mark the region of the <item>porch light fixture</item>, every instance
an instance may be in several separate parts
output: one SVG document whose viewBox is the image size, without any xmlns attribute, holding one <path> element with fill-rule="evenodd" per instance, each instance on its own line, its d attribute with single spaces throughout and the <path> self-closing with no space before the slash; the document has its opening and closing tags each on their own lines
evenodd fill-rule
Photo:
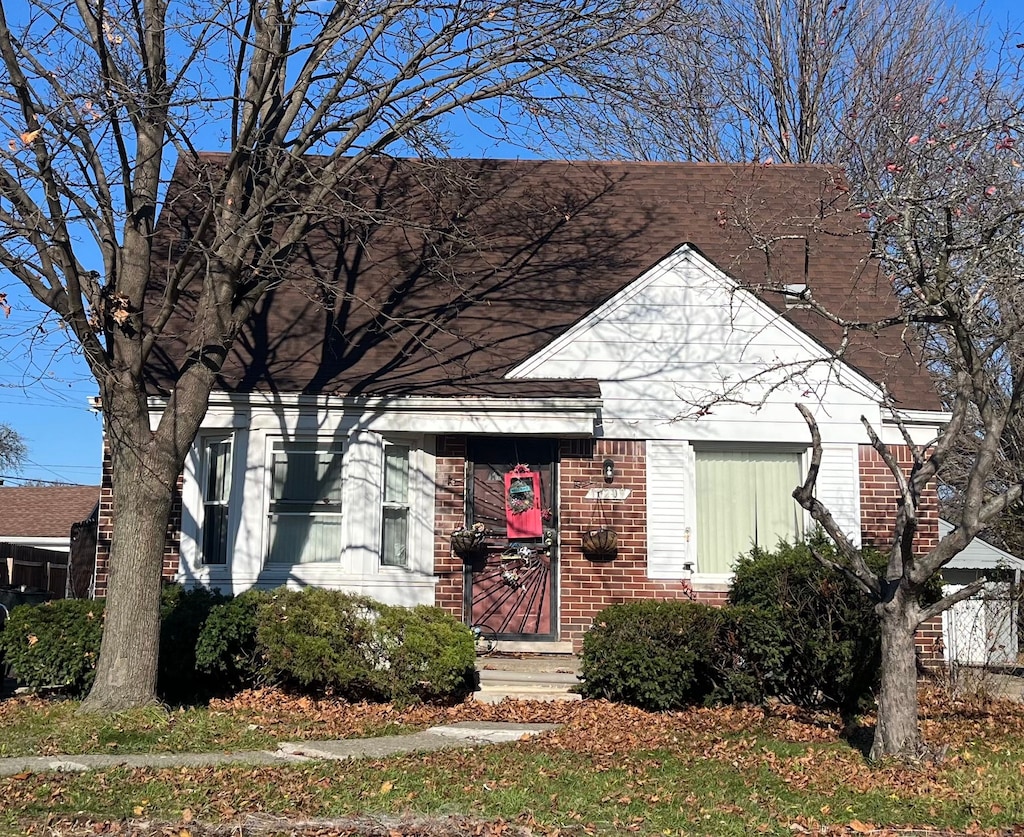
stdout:
<svg viewBox="0 0 1024 837">
<path fill-rule="evenodd" d="M 602 468 L 603 470 L 603 476 L 606 483 L 611 483 L 614 481 L 615 471 L 614 462 L 611 458 L 604 460 Z"/>
</svg>

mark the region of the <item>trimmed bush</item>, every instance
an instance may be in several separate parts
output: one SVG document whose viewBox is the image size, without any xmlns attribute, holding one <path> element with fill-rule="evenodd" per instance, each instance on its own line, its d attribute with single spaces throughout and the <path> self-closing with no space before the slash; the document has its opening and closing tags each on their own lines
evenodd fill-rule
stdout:
<svg viewBox="0 0 1024 837">
<path fill-rule="evenodd" d="M 650 710 L 670 710 L 703 703 L 711 697 L 715 689 L 715 673 L 709 664 L 709 654 L 715 643 L 720 617 L 715 608 L 698 603 L 674 601 L 644 601 L 611 606 L 598 613 L 592 628 L 584 635 L 581 662 L 582 685 L 581 692 L 584 696 L 622 702 Z"/>
<path fill-rule="evenodd" d="M 214 694 L 226 695 L 261 685 L 265 679 L 263 659 L 257 645 L 258 609 L 272 597 L 268 591 L 251 589 L 227 601 L 214 606 L 202 627 L 196 645 L 196 668 L 214 684 Z"/>
<path fill-rule="evenodd" d="M 74 698 L 84 696 L 93 683 L 101 639 L 104 605 L 102 601 L 78 600 L 55 600 L 39 605 L 24 605 L 13 608 L 4 630 L 0 634 L 0 649 L 13 675 L 21 685 L 35 689 L 58 687 Z"/>
<path fill-rule="evenodd" d="M 367 699 L 375 697 L 372 670 L 363 649 L 371 645 L 373 638 L 371 627 L 381 605 L 367 598 L 332 590 L 313 588 L 295 591 L 282 588 L 275 591 L 258 609 L 257 645 L 264 658 L 268 675 L 275 681 L 288 688 L 309 693 L 333 692 L 351 699 Z"/>
<path fill-rule="evenodd" d="M 257 648 L 269 677 L 287 688 L 313 694 L 328 692 L 350 700 L 394 701 L 402 704 L 417 700 L 446 701 L 464 697 L 471 685 L 476 658 L 471 631 L 437 608 L 423 607 L 408 609 L 384 605 L 367 598 L 334 591 L 311 588 L 301 591 L 277 590 L 257 607 Z"/>
<path fill-rule="evenodd" d="M 826 569 L 812 556 L 808 545 L 780 543 L 774 552 L 755 550 L 737 562 L 729 603 L 753 607 L 776 620 L 778 644 L 773 653 L 782 661 L 770 690 L 781 699 L 807 708 L 834 708 L 851 715 L 870 704 L 877 681 L 880 662 L 880 641 L 878 621 L 871 600 L 841 574 Z M 874 568 L 885 560 L 876 554 L 864 556 Z M 822 540 L 814 546 L 834 558 L 830 545 Z"/>
<path fill-rule="evenodd" d="M 778 693 L 778 684 L 783 677 L 785 661 L 782 654 L 783 631 L 775 614 L 757 607 L 745 606 L 729 606 L 718 609 L 715 614 L 717 621 L 713 644 L 707 653 L 707 663 L 715 686 L 706 703 L 764 703 L 767 698 Z"/>
<path fill-rule="evenodd" d="M 473 689 L 475 678 L 475 645 L 471 631 L 449 614 L 436 607 L 418 606 L 414 608 L 389 607 L 381 609 L 372 627 L 374 637 L 370 662 L 375 670 L 376 689 L 382 698 L 401 704 L 419 701 L 431 702 L 461 700 Z"/>
</svg>

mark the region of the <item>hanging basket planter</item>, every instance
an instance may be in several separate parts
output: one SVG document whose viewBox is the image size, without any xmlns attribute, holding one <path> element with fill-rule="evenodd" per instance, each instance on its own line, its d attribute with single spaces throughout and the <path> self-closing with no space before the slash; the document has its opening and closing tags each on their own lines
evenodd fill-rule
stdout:
<svg viewBox="0 0 1024 837">
<path fill-rule="evenodd" d="M 467 561 L 476 561 L 486 554 L 487 549 L 482 532 L 468 529 L 454 532 L 451 536 L 451 546 L 453 553 Z"/>
<path fill-rule="evenodd" d="M 583 533 L 581 545 L 583 553 L 588 559 L 596 561 L 606 561 L 613 560 L 617 553 L 617 533 L 612 529 L 605 527 Z"/>
</svg>

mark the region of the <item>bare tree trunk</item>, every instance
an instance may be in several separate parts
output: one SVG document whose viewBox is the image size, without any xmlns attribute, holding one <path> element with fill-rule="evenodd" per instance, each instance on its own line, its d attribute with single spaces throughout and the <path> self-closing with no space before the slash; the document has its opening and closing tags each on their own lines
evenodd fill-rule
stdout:
<svg viewBox="0 0 1024 837">
<path fill-rule="evenodd" d="M 171 506 L 172 491 L 177 475 L 162 474 L 136 452 L 114 449 L 112 455 L 117 479 L 113 487 L 113 525 L 104 630 L 95 682 L 81 708 L 83 712 L 107 713 L 153 703 L 156 699 L 156 679 L 160 629 L 160 597 L 165 534 Z"/>
<path fill-rule="evenodd" d="M 910 604 L 900 590 L 893 599 L 878 606 L 881 636 L 881 678 L 876 727 L 870 754 L 871 760 L 889 756 L 916 755 L 920 743 L 918 718 L 917 675 L 915 648 L 915 635 L 917 623 Z"/>
</svg>

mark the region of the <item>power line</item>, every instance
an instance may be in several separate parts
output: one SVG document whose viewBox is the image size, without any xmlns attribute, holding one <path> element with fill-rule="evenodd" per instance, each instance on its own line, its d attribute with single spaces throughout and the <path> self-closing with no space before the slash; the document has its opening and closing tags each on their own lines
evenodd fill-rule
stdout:
<svg viewBox="0 0 1024 837">
<path fill-rule="evenodd" d="M 71 482 L 60 480 L 50 480 L 38 478 L 24 477 L 0 474 L 0 485 L 7 480 L 12 480 L 21 482 L 44 483 L 47 485 L 75 487 L 92 487 L 94 484 L 85 483 Z"/>
</svg>

